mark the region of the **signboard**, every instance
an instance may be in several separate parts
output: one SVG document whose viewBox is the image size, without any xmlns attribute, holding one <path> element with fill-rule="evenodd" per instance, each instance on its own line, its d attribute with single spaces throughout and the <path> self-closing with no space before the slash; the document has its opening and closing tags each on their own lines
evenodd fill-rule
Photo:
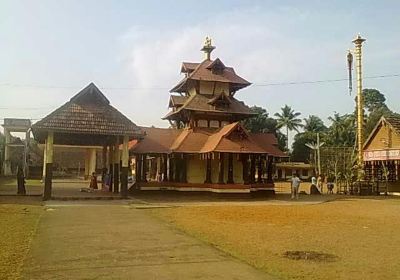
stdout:
<svg viewBox="0 0 400 280">
<path fill-rule="evenodd" d="M 4 121 L 4 126 L 10 126 L 21 127 L 25 127 L 29 128 L 31 126 L 31 122 L 30 119 L 21 119 L 9 118 L 5 118 Z"/>
<path fill-rule="evenodd" d="M 400 149 L 390 149 L 386 150 L 378 150 L 368 151 L 364 151 L 364 161 L 383 160 L 400 160 Z"/>
</svg>

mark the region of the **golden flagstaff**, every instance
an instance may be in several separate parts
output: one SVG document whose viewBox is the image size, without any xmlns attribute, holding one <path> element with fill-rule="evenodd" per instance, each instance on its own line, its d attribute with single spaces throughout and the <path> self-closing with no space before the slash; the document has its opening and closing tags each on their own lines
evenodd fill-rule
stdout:
<svg viewBox="0 0 400 280">
<path fill-rule="evenodd" d="M 362 43 L 367 40 L 363 38 L 358 34 L 356 38 L 352 41 L 355 45 L 356 66 L 357 80 L 357 96 L 356 100 L 357 116 L 357 140 L 358 156 L 357 160 L 358 168 L 358 180 L 363 180 L 363 124 L 364 120 L 362 88 Z M 352 56 L 350 50 L 347 57 L 349 66 L 349 87 L 350 91 L 352 90 L 351 81 L 352 77 L 351 76 L 351 72 Z"/>
</svg>

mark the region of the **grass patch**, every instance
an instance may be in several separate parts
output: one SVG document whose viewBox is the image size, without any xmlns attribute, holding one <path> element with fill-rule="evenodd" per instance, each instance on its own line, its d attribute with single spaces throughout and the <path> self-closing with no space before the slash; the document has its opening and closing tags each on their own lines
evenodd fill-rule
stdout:
<svg viewBox="0 0 400 280">
<path fill-rule="evenodd" d="M 225 205 L 221 206 L 200 206 L 150 210 L 155 214 L 186 232 L 214 245 L 232 255 L 270 274 L 286 279 L 400 279 L 400 250 L 395 250 L 400 242 L 400 199 L 354 199 L 348 200 L 341 200 L 315 205 L 290 205 L 236 206 Z"/>
<path fill-rule="evenodd" d="M 0 279 L 19 279 L 24 260 L 28 252 L 32 238 L 36 230 L 37 224 L 40 217 L 43 212 L 42 206 L 26 205 L 4 204 L 0 204 L 0 254 Z"/>
</svg>

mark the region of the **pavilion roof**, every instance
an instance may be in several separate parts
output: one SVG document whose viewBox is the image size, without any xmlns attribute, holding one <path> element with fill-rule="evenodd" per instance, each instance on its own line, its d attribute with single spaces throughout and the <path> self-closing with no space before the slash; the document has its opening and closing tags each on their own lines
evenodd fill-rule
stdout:
<svg viewBox="0 0 400 280">
<path fill-rule="evenodd" d="M 169 92 L 183 92 L 187 91 L 187 82 L 191 80 L 206 81 L 218 82 L 229 83 L 233 91 L 249 86 L 251 83 L 241 77 L 237 75 L 232 67 L 227 67 L 223 64 L 221 60 L 217 58 L 215 61 L 207 59 L 200 63 L 196 63 L 184 62 L 181 68 L 181 72 L 188 75 L 182 80 L 173 88 Z M 214 66 L 218 66 L 219 71 L 214 71 Z"/>
<path fill-rule="evenodd" d="M 124 135 L 135 136 L 143 134 L 139 127 L 111 105 L 109 101 L 99 89 L 92 83 L 90 84 L 73 97 L 66 103 L 33 125 L 32 130 L 34 135 L 41 143 L 49 130 L 57 133 L 70 134 L 101 135 L 114 136 L 120 136 Z"/>
</svg>

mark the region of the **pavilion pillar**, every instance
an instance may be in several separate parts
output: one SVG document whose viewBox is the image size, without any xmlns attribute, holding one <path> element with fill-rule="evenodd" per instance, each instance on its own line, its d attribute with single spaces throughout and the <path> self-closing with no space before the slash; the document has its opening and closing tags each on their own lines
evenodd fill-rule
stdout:
<svg viewBox="0 0 400 280">
<path fill-rule="evenodd" d="M 4 156 L 3 170 L 3 174 L 7 176 L 8 175 L 12 175 L 11 165 L 10 154 L 10 146 L 9 146 L 11 142 L 11 135 L 8 129 L 4 128 L 5 139 Z"/>
<path fill-rule="evenodd" d="M 114 174 L 114 162 L 113 164 L 114 158 L 113 145 L 109 145 L 108 154 L 109 173 L 110 179 L 109 191 L 111 192 L 112 190 Z"/>
<path fill-rule="evenodd" d="M 107 172 L 108 167 L 107 160 L 107 154 L 108 156 L 107 150 L 107 146 L 105 145 L 103 145 L 102 154 L 102 166 L 101 179 L 102 183 L 104 183 L 104 179 Z"/>
<path fill-rule="evenodd" d="M 94 148 L 90 148 L 89 151 L 89 177 L 94 173 L 96 173 L 96 149 Z"/>
<path fill-rule="evenodd" d="M 142 182 L 147 182 L 148 163 L 147 158 L 147 154 L 143 154 L 142 157 L 142 167 L 143 165 L 142 170 Z"/>
<path fill-rule="evenodd" d="M 48 200 L 51 198 L 52 186 L 53 165 L 53 149 L 54 133 L 49 131 L 48 134 L 46 142 L 46 148 L 45 146 L 46 152 L 46 160 L 45 164 L 46 168 L 45 175 L 45 180 L 43 196 L 43 200 Z"/>
<path fill-rule="evenodd" d="M 163 156 L 163 181 L 166 182 L 168 181 L 168 156 L 169 155 L 165 154 Z"/>
<path fill-rule="evenodd" d="M 226 183 L 224 181 L 224 153 L 219 153 L 219 171 L 218 184 L 222 184 Z"/>
<path fill-rule="evenodd" d="M 273 158 L 272 156 L 268 156 L 267 159 L 267 183 L 273 183 Z"/>
<path fill-rule="evenodd" d="M 87 180 L 90 176 L 90 149 L 86 149 L 85 154 L 85 164 L 84 179 Z"/>
<path fill-rule="evenodd" d="M 262 183 L 263 166 L 263 160 L 261 156 L 259 156 L 258 160 L 257 164 L 258 162 L 257 169 L 257 181 L 258 183 Z"/>
<path fill-rule="evenodd" d="M 230 153 L 228 155 L 228 176 L 227 183 L 230 184 L 234 184 L 233 175 L 233 155 L 234 154 Z"/>
<path fill-rule="evenodd" d="M 249 164 L 248 160 L 247 155 L 243 155 L 242 157 L 242 161 L 243 169 L 242 173 L 244 184 L 249 184 Z"/>
<path fill-rule="evenodd" d="M 255 183 L 255 176 L 256 166 L 255 155 L 251 155 L 251 160 L 250 164 L 251 162 L 250 171 L 250 180 L 249 180 L 251 184 Z"/>
<path fill-rule="evenodd" d="M 47 151 L 46 153 L 47 149 L 47 139 L 45 139 L 44 149 L 43 154 L 43 163 L 42 178 L 42 182 L 45 182 L 46 170 L 46 165 Z"/>
<path fill-rule="evenodd" d="M 204 183 L 206 183 L 211 184 L 212 182 L 211 176 L 212 172 L 211 161 L 211 154 L 206 154 L 206 178 Z"/>
<path fill-rule="evenodd" d="M 114 193 L 118 193 L 119 191 L 120 173 L 119 166 L 120 161 L 119 148 L 119 138 L 117 135 L 116 140 L 114 146 L 114 174 L 113 191 Z"/>
<path fill-rule="evenodd" d="M 129 136 L 125 135 L 123 138 L 122 153 L 121 160 L 122 158 L 121 178 L 121 197 L 123 198 L 127 198 L 128 194 L 128 179 L 129 159 L 129 152 L 128 148 Z"/>
</svg>

